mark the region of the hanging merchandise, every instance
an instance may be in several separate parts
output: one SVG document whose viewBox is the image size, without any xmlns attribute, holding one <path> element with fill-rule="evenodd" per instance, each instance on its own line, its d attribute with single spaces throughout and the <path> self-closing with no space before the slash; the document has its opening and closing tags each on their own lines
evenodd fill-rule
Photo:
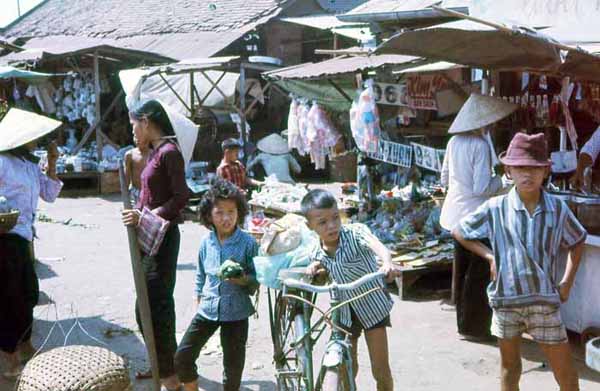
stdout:
<svg viewBox="0 0 600 391">
<path fill-rule="evenodd" d="M 310 151 L 309 146 L 306 142 L 309 123 L 308 115 L 310 108 L 306 99 L 301 101 L 297 112 L 298 120 L 298 125 L 301 143 L 301 145 L 298 145 L 298 152 L 302 155 L 307 155 Z"/>
<path fill-rule="evenodd" d="M 87 74 L 73 73 L 64 79 L 61 87 L 52 93 L 52 99 L 56 106 L 56 116 L 60 119 L 66 119 L 70 122 L 74 122 L 82 119 L 86 121 L 89 126 L 93 126 L 96 120 L 96 109 L 95 104 L 96 100 L 94 83 L 91 74 Z"/>
<path fill-rule="evenodd" d="M 379 114 L 374 98 L 373 87 L 372 88 L 373 81 L 369 79 L 366 83 L 367 87 L 360 95 L 357 102 L 353 102 L 350 112 L 350 117 L 352 133 L 356 143 L 359 149 L 365 152 L 372 153 L 377 152 L 381 132 Z"/>
<path fill-rule="evenodd" d="M 570 82 L 569 76 L 562 79 L 562 88 L 560 94 L 560 100 L 565 120 L 565 126 L 571 142 L 571 145 L 577 146 L 577 134 L 573 120 L 568 105 L 570 99 L 574 89 L 574 84 Z"/>
<path fill-rule="evenodd" d="M 288 146 L 290 151 L 295 148 L 299 151 L 302 150 L 303 146 L 301 137 L 300 132 L 298 120 L 299 102 L 293 98 L 290 105 L 290 109 L 288 119 Z"/>
<path fill-rule="evenodd" d="M 309 148 L 311 162 L 315 164 L 315 169 L 326 169 L 326 157 L 329 153 L 330 149 L 336 145 L 341 136 L 333 126 L 324 109 L 314 102 L 308 114 L 307 137 L 304 142 Z"/>
</svg>

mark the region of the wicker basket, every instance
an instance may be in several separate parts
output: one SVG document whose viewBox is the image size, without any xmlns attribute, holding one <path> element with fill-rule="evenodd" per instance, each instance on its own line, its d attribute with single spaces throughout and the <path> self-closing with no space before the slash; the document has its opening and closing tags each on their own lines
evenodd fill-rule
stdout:
<svg viewBox="0 0 600 391">
<path fill-rule="evenodd" d="M 16 391 L 82 391 L 86 390 L 101 391 L 121 391 L 130 390 L 130 381 L 127 367 L 124 360 L 114 353 L 104 348 L 89 346 L 67 346 L 53 349 L 35 357 L 26 365 L 17 384 Z"/>
<path fill-rule="evenodd" d="M 11 230 L 17 223 L 18 218 L 20 214 L 19 210 L 15 210 L 7 213 L 0 213 L 0 232 L 7 232 Z"/>
</svg>

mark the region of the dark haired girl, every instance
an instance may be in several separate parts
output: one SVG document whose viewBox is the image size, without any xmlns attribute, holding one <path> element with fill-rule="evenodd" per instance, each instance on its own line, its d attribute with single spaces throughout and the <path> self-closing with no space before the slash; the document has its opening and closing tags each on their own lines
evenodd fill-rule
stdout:
<svg viewBox="0 0 600 391">
<path fill-rule="evenodd" d="M 185 390 L 197 391 L 197 368 L 195 363 L 202 348 L 219 327 L 223 352 L 223 363 L 224 367 L 223 384 L 225 391 L 239 391 L 245 360 L 245 353 L 248 334 L 248 318 L 255 312 L 250 297 L 256 290 L 258 285 L 253 261 L 253 257 L 257 255 L 258 246 L 253 237 L 239 229 L 248 210 L 244 195 L 234 184 L 218 178 L 202 199 L 200 207 L 200 217 L 203 224 L 211 229 L 211 233 L 201 242 L 196 278 L 196 293 L 198 309 L 180 344 L 175 357 L 177 373 L 184 385 Z M 244 271 L 236 278 L 219 277 L 218 273 L 223 263 L 228 260 L 238 263 Z"/>
<path fill-rule="evenodd" d="M 152 149 L 148 162 L 141 175 L 141 189 L 140 198 L 136 209 L 123 211 L 124 224 L 138 226 L 141 210 L 146 207 L 159 216 L 171 222 L 156 256 L 152 257 L 144 254 L 142 261 L 146 276 L 161 381 L 168 390 L 176 389 L 180 385 L 175 372 L 173 357 L 177 347 L 175 335 L 175 306 L 173 296 L 176 279 L 176 268 L 181 236 L 177 225 L 183 221 L 181 213 L 187 202 L 189 194 L 185 179 L 184 159 L 177 145 L 169 140 L 175 133 L 169 117 L 160 103 L 151 99 L 129 114 L 135 140 L 143 144 L 148 143 Z M 136 320 L 143 333 L 138 308 L 136 303 Z M 138 377 L 147 377 L 147 373 L 139 373 Z"/>
</svg>

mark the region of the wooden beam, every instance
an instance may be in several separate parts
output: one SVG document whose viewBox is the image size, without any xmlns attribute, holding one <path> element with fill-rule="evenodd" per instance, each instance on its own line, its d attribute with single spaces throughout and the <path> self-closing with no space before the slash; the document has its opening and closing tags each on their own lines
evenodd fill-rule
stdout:
<svg viewBox="0 0 600 391">
<path fill-rule="evenodd" d="M 200 71 L 201 74 L 207 79 L 214 89 L 216 89 L 223 97 L 225 101 L 226 101 L 228 97 L 227 96 L 219 87 L 218 84 L 218 82 L 214 82 L 205 72 L 206 71 Z M 225 76 L 223 75 L 225 74 L 221 75 L 221 76 Z M 221 79 L 223 77 L 219 78 Z M 241 81 L 241 76 L 240 79 Z"/>
<path fill-rule="evenodd" d="M 206 79 L 211 83 L 211 87 L 209 90 L 200 101 L 199 105 L 202 106 L 206 100 L 215 89 L 222 80 L 226 74 L 225 70 L 220 76 L 216 82 L 214 84 L 210 78 L 203 72 L 201 72 Z M 227 97 L 221 92 L 221 93 L 226 101 Z"/>
<path fill-rule="evenodd" d="M 155 336 L 151 313 L 151 309 L 146 279 L 142 264 L 142 256 L 137 239 L 137 235 L 136 228 L 128 225 L 127 230 L 130 256 L 139 311 L 142 327 L 144 331 L 143 336 L 149 359 L 153 378 L 152 387 L 153 391 L 159 391 L 161 387 L 160 377 L 159 373 L 157 352 L 155 342 Z M 128 210 L 132 208 L 129 195 L 128 185 L 125 180 L 125 173 L 123 160 L 119 160 L 119 169 L 120 187 L 123 205 L 124 209 Z"/>
<path fill-rule="evenodd" d="M 190 117 L 191 119 L 194 115 L 194 72 L 190 72 Z"/>
<path fill-rule="evenodd" d="M 258 102 L 258 98 L 256 97 L 254 97 L 254 99 L 248 108 L 246 109 L 245 114 L 247 115 L 254 107 L 257 103 Z M 263 96 L 264 96 L 266 92 L 270 87 L 272 83 L 270 82 L 269 82 L 262 88 L 262 92 Z"/>
<path fill-rule="evenodd" d="M 167 86 L 175 95 L 177 98 L 190 113 L 192 112 L 191 108 L 188 105 L 184 100 L 178 93 L 171 85 L 163 75 L 162 73 L 158 73 L 158 74 L 163 81 Z"/>
<path fill-rule="evenodd" d="M 98 51 L 94 51 L 94 69 L 95 103 L 95 118 L 101 118 L 102 115 L 101 110 L 101 94 L 100 79 Z M 97 153 L 98 162 L 101 162 L 103 157 L 103 140 L 100 134 L 101 128 L 101 123 L 99 123 L 97 127 L 96 137 Z"/>
<path fill-rule="evenodd" d="M 349 96 L 348 96 L 346 92 L 337 85 L 332 79 L 328 78 L 327 80 L 342 96 L 350 102 L 353 102 L 353 99 Z"/>
<path fill-rule="evenodd" d="M 92 133 L 102 121 L 104 121 L 106 118 L 112 111 L 116 105 L 120 98 L 124 96 L 124 92 L 122 89 L 113 100 L 101 118 L 97 117 L 95 123 L 91 126 L 87 130 L 82 137 L 80 141 L 75 148 L 71 152 L 72 154 L 76 154 L 88 140 Z"/>
<path fill-rule="evenodd" d="M 240 99 L 239 105 L 241 116 L 240 114 L 242 139 L 244 144 L 243 147 L 244 154 L 243 163 L 246 164 L 248 157 L 248 144 L 246 124 L 246 104 L 245 100 L 246 94 L 246 75 L 243 63 L 240 67 L 240 95 L 239 93 Z"/>
</svg>

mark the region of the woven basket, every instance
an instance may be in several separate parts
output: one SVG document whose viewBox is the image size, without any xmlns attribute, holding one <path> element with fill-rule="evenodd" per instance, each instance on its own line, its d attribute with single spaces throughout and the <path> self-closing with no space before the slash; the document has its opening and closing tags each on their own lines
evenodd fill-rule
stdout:
<svg viewBox="0 0 600 391">
<path fill-rule="evenodd" d="M 16 225 L 20 212 L 17 210 L 6 213 L 0 213 L 0 232 L 7 232 L 11 230 Z"/>
<path fill-rule="evenodd" d="M 26 365 L 17 384 L 16 391 L 121 391 L 130 390 L 130 381 L 127 367 L 124 360 L 114 353 L 104 348 L 89 346 L 68 346 L 53 349 L 35 357 Z"/>
</svg>

